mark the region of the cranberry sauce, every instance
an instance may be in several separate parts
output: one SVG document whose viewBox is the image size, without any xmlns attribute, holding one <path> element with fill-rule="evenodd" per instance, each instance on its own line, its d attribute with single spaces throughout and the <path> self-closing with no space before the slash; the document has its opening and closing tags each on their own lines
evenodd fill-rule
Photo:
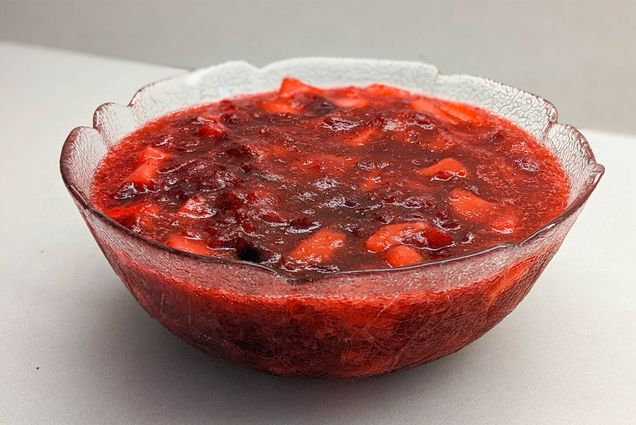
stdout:
<svg viewBox="0 0 636 425">
<path fill-rule="evenodd" d="M 238 259 L 265 265 L 292 276 L 310 278 L 329 272 L 408 266 L 473 253 L 506 241 L 521 241 L 559 214 L 565 207 L 569 191 L 568 180 L 552 154 L 527 133 L 507 121 L 475 107 L 421 96 L 383 85 L 319 89 L 287 77 L 278 91 L 241 97 L 187 109 L 158 119 L 128 136 L 111 151 L 100 166 L 94 180 L 93 201 L 100 210 L 135 233 L 174 248 L 199 255 Z"/>
</svg>

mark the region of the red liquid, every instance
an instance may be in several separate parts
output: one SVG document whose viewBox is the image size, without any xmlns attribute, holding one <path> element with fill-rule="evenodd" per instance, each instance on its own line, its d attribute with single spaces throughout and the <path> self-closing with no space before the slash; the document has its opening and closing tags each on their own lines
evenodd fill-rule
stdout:
<svg viewBox="0 0 636 425">
<path fill-rule="evenodd" d="M 329 272 L 406 266 L 473 253 L 506 241 L 521 241 L 559 214 L 565 207 L 569 189 L 567 178 L 550 152 L 520 128 L 479 108 L 423 97 L 382 85 L 319 90 L 287 78 L 278 92 L 243 97 L 189 109 L 158 119 L 124 139 L 104 160 L 94 179 L 93 199 L 98 208 L 117 221 L 145 237 L 194 254 L 240 259 L 259 263 L 296 277 L 313 278 Z"/>
</svg>

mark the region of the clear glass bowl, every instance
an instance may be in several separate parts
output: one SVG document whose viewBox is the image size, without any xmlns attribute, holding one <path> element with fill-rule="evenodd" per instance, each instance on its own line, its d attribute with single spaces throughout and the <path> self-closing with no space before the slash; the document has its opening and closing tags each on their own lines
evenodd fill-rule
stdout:
<svg viewBox="0 0 636 425">
<path fill-rule="evenodd" d="M 243 62 L 229 62 L 151 84 L 138 91 L 128 106 L 104 104 L 95 111 L 93 127 L 78 127 L 69 134 L 61 154 L 62 177 L 86 223 L 114 270 L 146 311 L 175 334 L 208 353 L 273 374 L 327 377 L 356 377 L 380 374 L 425 363 L 456 351 L 485 333 L 513 310 L 525 296 L 560 245 L 605 170 L 596 161 L 585 138 L 573 127 L 558 123 L 556 110 L 551 103 L 526 92 L 486 79 L 463 75 L 441 75 L 434 66 L 420 63 L 379 60 L 307 58 L 277 62 L 260 69 Z M 508 243 L 471 255 L 404 268 L 333 273 L 309 282 L 300 282 L 257 264 L 235 260 L 208 258 L 181 252 L 140 237 L 93 208 L 91 201 L 91 184 L 98 163 L 124 135 L 169 112 L 235 95 L 275 90 L 284 76 L 293 76 L 315 86 L 363 85 L 383 83 L 434 96 L 481 106 L 512 121 L 535 136 L 557 156 L 572 185 L 566 211 L 519 244 Z"/>
</svg>

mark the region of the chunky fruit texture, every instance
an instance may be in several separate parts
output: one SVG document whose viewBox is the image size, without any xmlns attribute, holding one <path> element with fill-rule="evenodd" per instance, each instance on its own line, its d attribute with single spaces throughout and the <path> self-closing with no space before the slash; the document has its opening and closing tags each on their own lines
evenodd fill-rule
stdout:
<svg viewBox="0 0 636 425">
<path fill-rule="evenodd" d="M 563 211 L 568 197 L 568 181 L 553 155 L 528 134 L 507 121 L 475 107 L 426 97 L 383 85 L 321 89 L 287 77 L 277 92 L 246 96 L 187 109 L 156 120 L 122 140 L 100 165 L 93 185 L 93 200 L 99 209 L 134 232 L 178 250 L 198 255 L 256 262 L 297 278 L 314 279 L 322 274 L 341 271 L 405 267 L 470 254 L 504 242 L 520 242 Z"/>
</svg>

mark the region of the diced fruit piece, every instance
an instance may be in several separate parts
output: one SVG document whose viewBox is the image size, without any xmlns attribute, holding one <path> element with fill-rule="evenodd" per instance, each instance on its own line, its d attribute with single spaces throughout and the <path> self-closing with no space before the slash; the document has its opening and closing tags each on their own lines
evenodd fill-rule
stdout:
<svg viewBox="0 0 636 425">
<path fill-rule="evenodd" d="M 448 180 L 454 177 L 465 178 L 468 174 L 468 170 L 461 162 L 453 158 L 445 158 L 428 167 L 419 170 L 419 174 L 425 177 L 430 177 L 437 180 Z"/>
<path fill-rule="evenodd" d="M 336 251 L 344 246 L 346 242 L 346 235 L 340 232 L 324 228 L 318 231 L 306 239 L 300 242 L 289 255 L 289 258 L 300 262 L 309 263 L 322 263 L 329 260 L 336 252 Z"/>
<path fill-rule="evenodd" d="M 346 145 L 354 147 L 361 147 L 366 145 L 373 140 L 374 136 L 378 133 L 378 129 L 371 127 L 367 127 L 358 132 L 354 135 L 345 141 Z"/>
<path fill-rule="evenodd" d="M 514 232 L 518 224 L 518 220 L 516 216 L 512 214 L 507 214 L 495 218 L 491 223 L 491 227 L 493 231 L 504 234 L 510 234 Z"/>
<path fill-rule="evenodd" d="M 151 188 L 156 177 L 157 177 L 160 165 L 160 161 L 151 159 L 144 162 L 131 173 L 128 177 L 128 181 L 129 181 L 135 184 Z"/>
<path fill-rule="evenodd" d="M 105 211 L 107 215 L 117 221 L 129 217 L 147 215 L 155 217 L 160 213 L 161 209 L 158 205 L 150 202 L 140 202 L 134 204 L 123 207 L 112 209 Z"/>
<path fill-rule="evenodd" d="M 123 225 L 138 233 L 141 232 L 147 232 L 156 227 L 157 222 L 161 215 L 161 209 L 159 205 L 149 201 L 143 201 L 134 204 L 105 211 L 111 218 Z"/>
<path fill-rule="evenodd" d="M 139 156 L 139 160 L 141 163 L 128 177 L 128 181 L 138 185 L 151 188 L 154 180 L 158 173 L 161 162 L 169 159 L 173 156 L 149 145 L 143 150 Z"/>
<path fill-rule="evenodd" d="M 470 123 L 474 123 L 478 122 L 477 111 L 473 108 L 468 107 L 470 106 L 454 103 L 444 103 L 440 105 L 439 109 L 446 113 L 456 125 L 460 121 Z"/>
<path fill-rule="evenodd" d="M 476 111 L 468 106 L 456 103 L 445 102 L 441 103 L 432 99 L 422 97 L 411 102 L 410 107 L 418 111 L 434 115 L 441 119 L 449 120 L 453 124 L 458 124 L 462 122 L 467 123 L 474 123 L 478 122 L 478 117 Z"/>
<path fill-rule="evenodd" d="M 397 88 L 388 86 L 381 84 L 371 84 L 363 89 L 365 93 L 376 96 L 387 97 L 398 97 L 403 96 L 408 94 L 408 92 Z"/>
<path fill-rule="evenodd" d="M 387 250 L 384 259 L 392 267 L 404 267 L 424 263 L 424 256 L 415 248 L 405 245 L 396 245 Z"/>
<path fill-rule="evenodd" d="M 303 110 L 302 106 L 293 101 L 289 98 L 277 98 L 272 100 L 264 101 L 260 105 L 262 110 L 266 112 L 271 113 L 284 114 L 282 113 L 296 114 L 301 113 Z"/>
<path fill-rule="evenodd" d="M 431 99 L 422 97 L 415 100 L 410 103 L 411 108 L 416 110 L 422 112 L 438 116 L 445 115 L 438 107 L 435 101 Z"/>
<path fill-rule="evenodd" d="M 402 243 L 402 241 L 413 236 L 418 232 L 428 229 L 432 226 L 425 222 L 406 222 L 404 223 L 391 224 L 382 227 L 367 239 L 365 246 L 370 252 L 381 252 L 397 244 Z"/>
<path fill-rule="evenodd" d="M 335 97 L 331 97 L 329 100 L 334 104 L 342 108 L 350 108 L 352 109 L 366 107 L 369 103 L 369 101 L 361 95 L 361 89 L 354 87 L 350 87 L 340 96 Z"/>
<path fill-rule="evenodd" d="M 205 242 L 200 240 L 194 239 L 189 238 L 183 235 L 174 234 L 169 236 L 165 243 L 168 246 L 178 250 L 200 255 L 209 255 L 211 250 L 210 250 Z"/>
<path fill-rule="evenodd" d="M 368 105 L 369 102 L 365 98 L 345 97 L 337 97 L 335 98 L 331 98 L 330 101 L 339 107 L 344 108 L 352 108 L 350 109 L 358 108 L 362 108 Z"/>
<path fill-rule="evenodd" d="M 140 157 L 140 161 L 156 160 L 160 161 L 161 160 L 168 160 L 173 156 L 159 149 L 149 146 L 142 151 Z"/>
<path fill-rule="evenodd" d="M 451 191 L 449 200 L 453 211 L 459 216 L 467 220 L 475 222 L 482 222 L 488 220 L 495 209 L 495 204 L 487 201 L 467 190 L 456 188 Z"/>
<path fill-rule="evenodd" d="M 178 213 L 179 214 L 186 217 L 198 219 L 207 218 L 214 216 L 217 212 L 216 209 L 212 208 L 209 202 L 200 196 L 195 195 L 190 198 L 179 208 Z"/>
<path fill-rule="evenodd" d="M 200 121 L 202 121 L 201 126 L 199 130 L 199 135 L 215 138 L 220 138 L 224 136 L 227 132 L 227 127 L 223 124 L 218 116 L 212 115 L 204 115 L 200 117 Z"/>
<path fill-rule="evenodd" d="M 289 77 L 284 78 L 279 89 L 278 94 L 281 96 L 287 96 L 298 93 L 311 93 L 319 95 L 323 93 L 321 90 L 317 88 L 304 83 L 297 79 Z"/>
</svg>

